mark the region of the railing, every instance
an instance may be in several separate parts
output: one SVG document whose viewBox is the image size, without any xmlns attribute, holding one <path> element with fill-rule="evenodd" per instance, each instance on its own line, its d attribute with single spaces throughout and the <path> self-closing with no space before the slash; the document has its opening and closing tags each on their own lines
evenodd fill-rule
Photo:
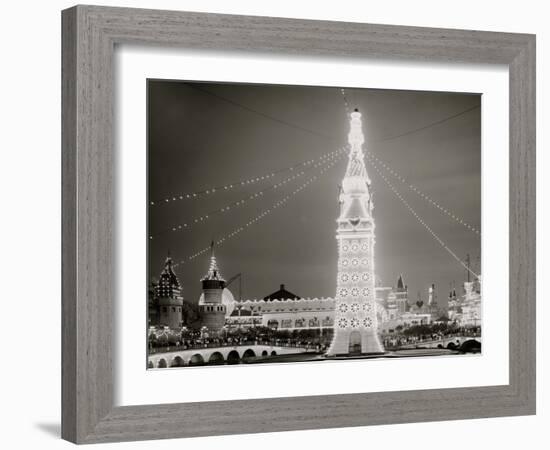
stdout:
<svg viewBox="0 0 550 450">
<path fill-rule="evenodd" d="M 282 342 L 259 340 L 252 340 L 248 341 L 228 342 L 225 341 L 221 342 L 211 342 L 187 344 L 175 345 L 159 347 L 149 347 L 149 354 L 165 353 L 169 352 L 190 350 L 215 348 L 230 347 L 255 346 L 262 345 L 266 346 L 290 348 L 299 348 L 308 350 L 317 348 L 317 345 L 313 344 L 305 344 Z"/>
<path fill-rule="evenodd" d="M 454 333 L 441 335 L 436 338 L 434 338 L 431 336 L 424 338 L 419 338 L 415 336 L 408 338 L 404 337 L 394 338 L 396 337 L 388 338 L 389 342 L 383 337 L 384 346 L 387 348 L 398 348 L 406 346 L 425 344 L 432 344 L 449 340 L 456 338 L 480 338 L 482 333 L 474 332 L 471 333 Z M 400 343 L 392 343 L 391 340 L 398 340 Z"/>
</svg>

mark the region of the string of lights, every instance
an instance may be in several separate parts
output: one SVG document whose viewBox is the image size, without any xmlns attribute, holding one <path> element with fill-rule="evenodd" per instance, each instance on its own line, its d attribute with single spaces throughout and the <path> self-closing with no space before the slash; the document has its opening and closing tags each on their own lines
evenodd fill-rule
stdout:
<svg viewBox="0 0 550 450">
<path fill-rule="evenodd" d="M 479 230 L 458 216 L 454 214 L 449 210 L 441 205 L 426 194 L 421 191 L 415 186 L 411 184 L 404 178 L 371 152 L 367 151 L 366 154 L 367 158 L 374 164 L 374 161 L 383 167 L 386 171 L 390 173 L 398 180 L 426 201 L 456 222 L 478 235 L 481 234 Z"/>
<path fill-rule="evenodd" d="M 308 160 L 283 168 L 260 175 L 237 181 L 223 185 L 206 188 L 196 191 L 187 193 L 183 193 L 170 196 L 157 200 L 148 202 L 150 206 L 155 206 L 163 204 L 169 204 L 178 201 L 189 199 L 196 199 L 207 195 L 211 195 L 222 191 L 226 191 L 243 186 L 259 183 L 266 180 L 269 180 L 283 173 L 294 171 L 299 168 L 311 166 L 315 165 L 318 162 L 323 162 L 341 153 L 346 149 L 340 149 L 322 155 L 315 159 Z"/>
<path fill-rule="evenodd" d="M 278 200 L 268 208 L 264 210 L 254 217 L 250 218 L 246 223 L 234 229 L 214 242 L 216 246 L 220 246 L 246 230 L 250 227 L 259 222 L 269 215 L 283 206 L 295 196 L 317 180 L 325 173 L 337 164 L 344 155 L 342 152 L 340 155 L 319 170 L 317 175 L 314 175 L 309 178 L 291 192 Z M 176 263 L 174 267 L 185 264 L 206 253 L 211 250 L 211 246 L 203 248 L 186 258 Z"/>
<path fill-rule="evenodd" d="M 457 256 L 455 252 L 451 249 L 447 245 L 416 212 L 402 196 L 399 192 L 383 173 L 372 159 L 368 159 L 375 171 L 383 180 L 390 189 L 417 220 L 432 236 L 459 264 L 469 272 L 476 278 L 480 276 L 472 271 L 468 265 Z"/>
<path fill-rule="evenodd" d="M 340 91 L 342 95 L 344 102 L 345 108 L 348 115 L 350 114 L 351 110 L 349 103 L 347 99 L 345 89 L 341 87 Z"/>
<path fill-rule="evenodd" d="M 250 201 L 258 198 L 270 191 L 276 190 L 301 177 L 311 170 L 328 165 L 342 155 L 340 151 L 329 157 L 317 162 L 303 170 L 296 172 L 295 170 L 293 175 L 286 178 L 263 189 L 248 195 L 238 200 L 232 202 L 224 206 L 213 210 L 207 213 L 189 220 L 186 222 L 180 223 L 149 236 L 150 240 L 155 239 L 167 233 L 188 230 L 197 224 L 206 222 L 213 216 L 220 214 L 227 213 L 246 204 Z M 339 149 L 343 151 L 344 149 Z"/>
</svg>

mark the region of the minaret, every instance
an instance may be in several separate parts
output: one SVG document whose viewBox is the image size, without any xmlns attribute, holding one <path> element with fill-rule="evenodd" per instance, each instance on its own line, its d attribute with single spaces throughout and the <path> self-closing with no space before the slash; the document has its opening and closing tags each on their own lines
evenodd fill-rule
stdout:
<svg viewBox="0 0 550 450">
<path fill-rule="evenodd" d="M 384 353 L 377 331 L 377 325 L 375 295 L 374 256 L 375 227 L 372 214 L 373 210 L 371 183 L 366 170 L 362 146 L 364 142 L 362 127 L 361 114 L 356 110 L 351 114 L 349 138 L 350 150 L 347 168 L 342 184 L 339 201 L 340 205 L 340 214 L 337 220 L 338 270 L 335 308 L 334 337 L 327 354 L 329 356 L 351 354 L 367 354 Z"/>
<path fill-rule="evenodd" d="M 206 327 L 211 331 L 217 332 L 221 330 L 225 323 L 226 306 L 222 302 L 222 296 L 225 285 L 225 280 L 219 270 L 216 258 L 214 252 L 214 242 L 211 243 L 211 251 L 210 264 L 207 274 L 201 280 L 204 297 L 204 301 L 199 305 L 202 321 L 202 326 Z"/>
</svg>

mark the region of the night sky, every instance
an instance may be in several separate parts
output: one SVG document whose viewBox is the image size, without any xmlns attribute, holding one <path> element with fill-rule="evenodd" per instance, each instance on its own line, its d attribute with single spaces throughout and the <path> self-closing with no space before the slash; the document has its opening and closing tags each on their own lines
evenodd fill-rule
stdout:
<svg viewBox="0 0 550 450">
<path fill-rule="evenodd" d="M 347 144 L 349 125 L 343 96 L 339 88 L 197 83 L 158 80 L 149 82 L 148 177 L 149 212 L 149 279 L 159 276 L 168 252 L 175 262 L 187 260 L 175 268 L 187 300 L 197 301 L 200 294 L 200 279 L 208 270 L 209 252 L 189 261 L 188 257 L 255 217 L 318 172 L 315 168 L 279 189 L 269 190 L 270 185 L 291 176 L 293 172 L 285 172 L 268 180 L 225 191 L 167 203 L 161 200 L 257 177 L 307 160 L 316 159 Z M 362 112 L 366 151 L 370 151 L 412 184 L 459 217 L 479 229 L 481 220 L 481 115 L 479 95 L 465 94 L 361 89 L 345 89 L 349 106 Z M 222 274 L 227 279 L 238 273 L 243 275 L 243 299 L 263 298 L 284 283 L 289 291 L 304 297 L 327 297 L 335 295 L 336 283 L 337 248 L 335 239 L 338 186 L 344 175 L 346 161 L 344 157 L 335 166 L 280 207 L 215 249 Z M 367 169 L 373 185 L 376 229 L 375 264 L 376 275 L 384 286 L 395 286 L 400 272 L 409 288 L 409 298 L 416 302 L 418 290 L 425 302 L 427 287 L 435 282 L 439 303 L 445 304 L 450 284 L 455 282 L 458 290 L 467 273 L 432 237 L 388 188 L 368 162 Z M 480 242 L 479 236 L 446 216 L 387 173 L 388 178 L 436 234 L 461 258 L 471 255 L 473 269 L 479 272 Z M 265 194 L 221 214 L 209 214 L 209 219 L 195 224 L 192 220 L 263 189 L 268 188 Z M 180 231 L 169 231 L 182 223 L 194 223 Z M 238 282 L 229 287 L 238 297 Z"/>
</svg>

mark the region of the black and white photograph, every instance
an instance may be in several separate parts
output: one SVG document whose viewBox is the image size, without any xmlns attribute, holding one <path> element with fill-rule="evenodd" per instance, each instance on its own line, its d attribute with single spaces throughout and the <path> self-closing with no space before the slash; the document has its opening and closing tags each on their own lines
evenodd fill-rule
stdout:
<svg viewBox="0 0 550 450">
<path fill-rule="evenodd" d="M 2 449 L 64 450 L 71 445 L 92 445 L 94 449 L 178 449 L 187 444 L 205 450 L 331 450 L 345 446 L 387 449 L 424 450 L 429 445 L 455 450 L 544 448 L 550 417 L 550 389 L 543 389 L 550 358 L 545 287 L 550 258 L 550 208 L 548 133 L 550 94 L 550 31 L 544 2 L 468 1 L 447 5 L 433 0 L 377 2 L 305 2 L 273 0 L 105 0 L 97 4 L 34 1 L 4 3 L 2 93 L 3 107 L 2 250 L 6 348 L 2 378 Z"/>
<path fill-rule="evenodd" d="M 211 365 L 336 361 L 346 359 L 473 355 L 481 353 L 482 334 L 481 213 L 481 96 L 474 93 L 425 92 L 355 88 L 212 83 L 148 79 L 148 196 L 147 367 L 151 369 Z"/>
</svg>

